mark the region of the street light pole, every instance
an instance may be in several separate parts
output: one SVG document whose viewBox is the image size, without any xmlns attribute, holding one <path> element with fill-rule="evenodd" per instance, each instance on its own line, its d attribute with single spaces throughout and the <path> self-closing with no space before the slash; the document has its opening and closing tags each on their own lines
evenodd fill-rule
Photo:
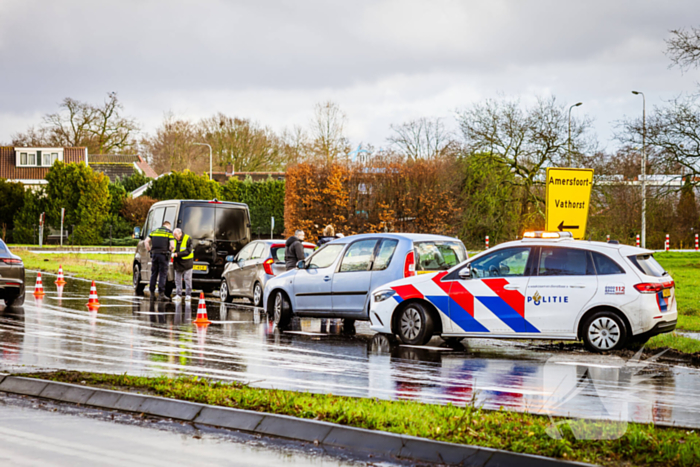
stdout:
<svg viewBox="0 0 700 467">
<path fill-rule="evenodd" d="M 209 169 L 210 180 L 213 180 L 212 171 L 212 148 L 209 144 L 205 143 L 199 143 L 195 142 L 194 145 L 206 146 L 209 148 L 210 156 L 210 171 Z"/>
<path fill-rule="evenodd" d="M 646 132 L 646 113 L 645 96 L 643 92 L 635 91 L 631 91 L 635 95 L 641 95 L 643 98 L 643 124 L 642 147 L 642 178 L 641 183 L 642 197 L 641 242 L 641 247 L 646 248 L 645 239 L 646 241 L 646 150 L 645 146 Z"/>
<path fill-rule="evenodd" d="M 569 107 L 568 116 L 568 166 L 571 167 L 571 112 L 574 107 L 582 106 L 582 102 L 579 102 Z"/>
</svg>

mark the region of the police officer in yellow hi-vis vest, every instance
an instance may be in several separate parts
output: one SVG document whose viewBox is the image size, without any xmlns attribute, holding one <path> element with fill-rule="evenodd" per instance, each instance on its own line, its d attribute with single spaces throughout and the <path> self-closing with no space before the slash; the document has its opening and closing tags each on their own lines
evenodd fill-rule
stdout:
<svg viewBox="0 0 700 467">
<path fill-rule="evenodd" d="M 174 247 L 174 238 L 171 230 L 171 222 L 165 221 L 162 226 L 152 231 L 149 235 L 146 241 L 146 248 L 151 252 L 151 268 L 150 285 L 149 287 L 151 299 L 155 298 L 155 288 L 157 281 L 159 292 L 159 299 L 166 299 L 166 285 L 169 261 L 171 252 Z"/>
<path fill-rule="evenodd" d="M 191 238 L 187 235 L 183 233 L 181 229 L 177 228 L 174 232 L 174 236 L 176 240 L 175 251 L 173 252 L 176 288 L 176 295 L 173 300 L 178 302 L 181 298 L 182 288 L 182 280 L 184 276 L 186 291 L 186 300 L 188 303 L 191 299 L 192 288 L 193 258 L 194 255 Z"/>
</svg>

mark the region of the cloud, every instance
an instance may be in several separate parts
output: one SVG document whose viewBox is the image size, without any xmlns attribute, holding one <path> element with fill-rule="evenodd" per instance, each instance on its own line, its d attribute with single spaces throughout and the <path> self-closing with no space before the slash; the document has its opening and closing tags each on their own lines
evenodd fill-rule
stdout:
<svg viewBox="0 0 700 467">
<path fill-rule="evenodd" d="M 638 111 L 639 103 L 628 93 L 633 87 L 645 90 L 650 104 L 694 89 L 698 74 L 668 70 L 663 43 L 670 29 L 691 25 L 688 20 L 700 17 L 700 4 L 692 1 L 672 1 L 661 4 L 631 1 L 598 1 L 576 2 L 497 0 L 476 2 L 395 0 L 342 2 L 314 1 L 297 2 L 79 1 L 50 2 L 26 0 L 0 2 L 0 61 L 6 65 L 0 76 L 0 141 L 6 141 L 37 115 L 54 111 L 65 96 L 98 102 L 110 91 L 118 91 L 128 113 L 141 121 L 151 132 L 169 109 L 182 116 L 197 118 L 217 112 L 252 118 L 279 130 L 286 126 L 308 124 L 314 103 L 328 98 L 338 102 L 348 115 L 351 139 L 383 145 L 391 124 L 420 116 L 441 116 L 449 120 L 455 109 L 500 93 L 530 98 L 535 94 L 556 94 L 562 102 L 585 100 L 581 111 L 594 116 L 601 139 L 609 138 L 610 122 Z"/>
</svg>

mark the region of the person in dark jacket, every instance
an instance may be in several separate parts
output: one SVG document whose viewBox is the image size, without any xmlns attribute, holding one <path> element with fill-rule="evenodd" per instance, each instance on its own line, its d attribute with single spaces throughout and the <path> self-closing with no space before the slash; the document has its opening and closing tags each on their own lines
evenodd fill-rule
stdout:
<svg viewBox="0 0 700 467">
<path fill-rule="evenodd" d="M 323 231 L 323 235 L 318 239 L 318 246 L 320 247 L 327 243 L 332 241 L 336 239 L 334 227 L 330 224 L 325 227 Z"/>
<path fill-rule="evenodd" d="M 301 230 L 296 230 L 295 235 L 287 239 L 285 246 L 285 260 L 286 270 L 296 269 L 298 261 L 305 259 L 303 244 L 302 243 L 305 237 L 305 233 Z"/>
<path fill-rule="evenodd" d="M 171 222 L 165 221 L 162 226 L 152 231 L 146 240 L 146 247 L 151 255 L 151 274 L 149 287 L 151 299 L 155 297 L 156 282 L 158 284 L 159 298 L 166 299 L 166 285 L 169 261 L 174 245 L 174 238 L 171 230 Z"/>
<path fill-rule="evenodd" d="M 175 300 L 178 301 L 181 299 L 182 289 L 182 281 L 184 277 L 186 292 L 186 302 L 191 302 L 193 265 L 193 258 L 194 254 L 191 237 L 183 233 L 181 229 L 177 228 L 173 232 L 176 242 L 173 254 L 173 258 L 176 288 L 176 295 Z"/>
</svg>

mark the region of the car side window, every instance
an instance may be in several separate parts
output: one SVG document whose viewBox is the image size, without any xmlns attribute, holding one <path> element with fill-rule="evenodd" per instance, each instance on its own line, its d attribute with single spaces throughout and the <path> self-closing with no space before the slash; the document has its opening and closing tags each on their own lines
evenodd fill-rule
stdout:
<svg viewBox="0 0 700 467">
<path fill-rule="evenodd" d="M 538 276 L 572 276 L 595 275 L 595 271 L 592 264 L 588 250 L 568 248 L 554 247 L 542 247 L 539 262 Z"/>
<path fill-rule="evenodd" d="M 326 244 L 307 260 L 308 261 L 307 269 L 317 269 L 326 268 L 332 265 L 345 246 L 344 244 Z"/>
<path fill-rule="evenodd" d="M 256 241 L 245 246 L 239 253 L 236 259 L 238 261 L 243 261 L 249 259 L 254 249 L 258 244 Z"/>
<path fill-rule="evenodd" d="M 625 271 L 613 260 L 607 256 L 601 253 L 596 252 L 592 252 L 595 263 L 597 275 L 625 274 Z"/>
<path fill-rule="evenodd" d="M 388 239 L 383 239 L 378 252 L 375 258 L 372 268 L 373 271 L 385 270 L 390 264 L 398 244 L 398 240 Z"/>
<path fill-rule="evenodd" d="M 167 206 L 165 210 L 164 219 L 163 217 L 163 222 L 168 221 L 170 222 L 173 229 L 175 228 L 176 207 L 174 206 Z"/>
<path fill-rule="evenodd" d="M 472 278 L 510 277 L 525 276 L 527 273 L 527 265 L 530 253 L 530 247 L 522 247 L 518 248 L 509 248 L 492 252 L 472 261 L 470 265 Z"/>
<path fill-rule="evenodd" d="M 249 259 L 257 259 L 261 258 L 262 255 L 265 248 L 265 244 L 261 242 L 256 244 L 257 245 L 253 251 Z"/>
<path fill-rule="evenodd" d="M 356 241 L 348 248 L 343 258 L 340 268 L 340 272 L 347 272 L 368 271 L 370 265 L 375 247 L 376 247 L 378 240 L 374 239 Z"/>
</svg>

